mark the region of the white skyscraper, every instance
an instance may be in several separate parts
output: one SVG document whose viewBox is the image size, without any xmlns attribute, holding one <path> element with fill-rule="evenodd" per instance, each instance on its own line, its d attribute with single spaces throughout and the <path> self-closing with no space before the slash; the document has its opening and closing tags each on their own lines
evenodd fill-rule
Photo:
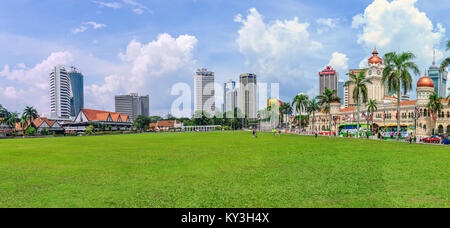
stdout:
<svg viewBox="0 0 450 228">
<path fill-rule="evenodd" d="M 60 66 L 56 66 L 50 74 L 50 95 L 51 103 L 50 101 L 51 115 L 52 118 L 65 119 L 69 119 L 71 112 L 71 98 L 73 97 L 72 92 L 71 85 L 68 72 L 66 71 L 64 67 Z"/>
<path fill-rule="evenodd" d="M 215 102 L 214 79 L 214 72 L 208 70 L 203 68 L 197 70 L 194 76 L 194 113 L 202 110 L 205 114 L 209 114 L 213 115 L 215 111 Z"/>
<path fill-rule="evenodd" d="M 232 111 L 236 108 L 238 107 L 238 91 L 236 87 L 236 82 L 231 80 L 227 81 L 229 82 L 224 83 L 224 106 L 223 111 L 226 112 Z"/>
<path fill-rule="evenodd" d="M 241 111 L 248 119 L 252 120 L 256 120 L 257 118 L 257 83 L 256 74 L 245 73 L 240 75 L 240 79 L 239 98 L 240 102 L 239 103 L 239 107 Z"/>
</svg>

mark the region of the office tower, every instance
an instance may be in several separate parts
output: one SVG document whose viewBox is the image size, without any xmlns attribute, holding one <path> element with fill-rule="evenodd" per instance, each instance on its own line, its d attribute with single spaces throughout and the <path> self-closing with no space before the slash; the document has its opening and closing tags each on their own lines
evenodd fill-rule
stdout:
<svg viewBox="0 0 450 228">
<path fill-rule="evenodd" d="M 246 73 L 240 75 L 240 79 L 239 98 L 240 102 L 239 103 L 239 107 L 242 113 L 250 120 L 256 120 L 257 118 L 257 79 L 256 74 Z"/>
<path fill-rule="evenodd" d="M 82 73 L 79 71 L 74 67 L 72 67 L 70 72 L 69 73 L 69 77 L 72 91 L 71 104 L 71 116 L 77 116 L 77 115 L 82 108 L 84 108 L 84 81 Z"/>
<path fill-rule="evenodd" d="M 224 83 L 224 99 L 223 112 L 227 112 L 232 111 L 236 108 L 238 107 L 238 91 L 236 87 L 236 82 L 231 80 L 230 80 L 226 83 Z"/>
<path fill-rule="evenodd" d="M 50 103 L 51 117 L 55 119 L 69 119 L 71 115 L 71 97 L 73 97 L 69 75 L 63 66 L 56 66 L 50 74 Z"/>
<path fill-rule="evenodd" d="M 433 60 L 432 64 L 429 68 L 428 73 L 428 77 L 430 77 L 433 81 L 434 85 L 434 89 L 437 94 L 441 97 L 446 97 L 447 76 L 447 71 L 441 72 L 439 70 L 439 66 L 437 66 L 435 62 L 435 58 L 433 55 Z"/>
<path fill-rule="evenodd" d="M 344 103 L 344 87 L 345 81 L 343 80 L 339 80 L 338 83 L 338 97 L 342 98 L 341 99 L 341 103 Z"/>
<path fill-rule="evenodd" d="M 329 66 L 327 66 L 323 71 L 319 72 L 319 95 L 322 95 L 325 90 L 325 88 L 328 88 L 332 90 L 338 90 L 338 74 L 334 69 Z"/>
<path fill-rule="evenodd" d="M 140 96 L 139 97 L 137 93 L 131 93 L 128 95 L 119 95 L 115 96 L 115 112 L 117 112 L 123 114 L 128 115 L 132 121 L 136 120 L 137 116 L 141 115 L 145 116 L 149 116 L 149 95 L 144 96 Z"/>
<path fill-rule="evenodd" d="M 194 113 L 201 111 L 206 115 L 213 115 L 215 111 L 215 102 L 214 79 L 214 72 L 209 71 L 205 68 L 201 68 L 196 71 L 194 77 Z"/>
</svg>

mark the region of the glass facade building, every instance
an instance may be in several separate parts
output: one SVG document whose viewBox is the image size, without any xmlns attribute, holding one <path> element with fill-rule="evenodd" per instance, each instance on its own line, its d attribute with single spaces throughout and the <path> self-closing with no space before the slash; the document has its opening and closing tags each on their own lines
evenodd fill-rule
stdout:
<svg viewBox="0 0 450 228">
<path fill-rule="evenodd" d="M 73 67 L 69 74 L 70 81 L 71 85 L 72 93 L 70 104 L 71 102 L 71 116 L 77 116 L 77 115 L 82 108 L 84 108 L 84 79 L 82 73 L 78 71 L 74 68 Z"/>
</svg>

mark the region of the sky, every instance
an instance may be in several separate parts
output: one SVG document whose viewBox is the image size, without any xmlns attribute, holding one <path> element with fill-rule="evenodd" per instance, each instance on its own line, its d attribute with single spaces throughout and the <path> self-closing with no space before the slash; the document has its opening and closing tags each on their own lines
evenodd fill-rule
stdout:
<svg viewBox="0 0 450 228">
<path fill-rule="evenodd" d="M 114 111 L 114 95 L 134 92 L 150 95 L 150 115 L 162 115 L 170 112 L 172 102 L 178 97 L 170 94 L 172 86 L 178 83 L 186 83 L 193 88 L 193 76 L 196 69 L 203 67 L 215 72 L 215 82 L 222 83 L 230 79 L 237 80 L 241 73 L 257 73 L 259 82 L 279 83 L 280 99 L 290 102 L 295 95 L 302 92 L 312 97 L 318 95 L 318 72 L 329 64 L 339 72 L 339 79 L 346 80 L 348 70 L 364 67 L 374 48 L 378 50 L 381 56 L 390 51 L 412 51 L 417 57 L 415 61 L 421 70 L 421 75 L 414 76 L 415 82 L 431 64 L 435 48 L 437 62 L 450 55 L 445 49 L 445 42 L 449 40 L 450 18 L 450 5 L 447 0 L 337 0 L 333 1 L 313 0 L 83 0 L 9 0 L 2 3 L 0 11 L 0 103 L 9 110 L 21 112 L 27 105 L 35 107 L 41 113 L 49 113 L 49 74 L 55 65 L 75 66 L 84 74 L 85 92 L 85 107 L 90 108 Z M 415 98 L 415 87 L 410 95 Z"/>
</svg>

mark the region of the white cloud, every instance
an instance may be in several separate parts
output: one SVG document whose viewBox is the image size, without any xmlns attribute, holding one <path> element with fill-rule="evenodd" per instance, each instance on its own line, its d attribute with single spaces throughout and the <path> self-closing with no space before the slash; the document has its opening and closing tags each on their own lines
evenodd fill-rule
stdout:
<svg viewBox="0 0 450 228">
<path fill-rule="evenodd" d="M 328 64 L 330 66 L 337 70 L 341 70 L 344 71 L 348 69 L 348 57 L 344 54 L 338 52 L 334 52 L 330 61 Z"/>
<path fill-rule="evenodd" d="M 86 87 L 87 97 L 92 97 L 92 106 L 99 107 L 112 106 L 114 95 L 121 93 L 138 92 L 142 94 L 150 94 L 158 98 L 152 99 L 151 106 L 160 108 L 167 107 L 171 99 L 169 88 L 175 83 L 180 81 L 187 82 L 192 82 L 192 71 L 191 66 L 195 63 L 192 56 L 192 53 L 197 43 L 197 39 L 193 36 L 187 35 L 183 35 L 175 38 L 167 34 L 160 34 L 157 39 L 147 44 L 143 44 L 133 39 L 128 45 L 125 53 L 120 53 L 119 56 L 123 63 L 128 69 L 127 73 L 111 75 L 105 78 L 101 84 L 94 84 Z"/>
<path fill-rule="evenodd" d="M 432 22 L 425 13 L 420 11 L 415 5 L 417 0 L 395 0 L 390 2 L 386 0 L 375 0 L 366 8 L 364 12 L 353 17 L 352 25 L 355 29 L 362 27 L 362 31 L 358 36 L 358 43 L 366 47 L 368 51 L 372 51 L 376 45 L 378 51 L 384 53 L 392 51 L 402 52 L 407 51 L 413 52 L 417 57 L 416 61 L 421 68 L 428 67 L 431 63 L 433 55 L 433 49 L 438 47 L 445 34 L 445 30 L 441 24 L 434 26 Z M 437 49 L 436 54 L 437 61 L 443 57 L 443 50 Z"/>
<path fill-rule="evenodd" d="M 253 71 L 259 75 L 259 79 L 271 81 L 293 81 L 304 78 L 304 73 L 301 66 L 310 59 L 314 52 L 322 48 L 320 43 L 310 39 L 310 35 L 308 31 L 309 23 L 300 23 L 298 18 L 283 21 L 277 20 L 267 24 L 264 22 L 263 17 L 255 8 L 250 9 L 245 19 L 241 15 L 237 15 L 234 20 L 242 25 L 238 32 L 239 36 L 236 41 L 239 47 L 240 52 L 246 57 L 247 63 Z"/>
<path fill-rule="evenodd" d="M 91 1 L 94 3 L 99 4 L 97 5 L 101 8 L 105 7 L 117 9 L 124 8 L 122 7 L 127 6 L 131 7 L 133 12 L 139 15 L 144 14 L 142 13 L 147 12 L 152 13 L 152 12 L 149 8 L 142 4 L 136 1 L 132 0 L 122 0 L 122 3 L 118 2 L 109 2 L 95 1 Z"/>
<path fill-rule="evenodd" d="M 95 1 L 91 1 L 99 5 L 100 8 L 106 7 L 111 8 L 117 9 L 122 8 L 122 5 L 118 2 L 109 2 Z"/>
<path fill-rule="evenodd" d="M 106 25 L 104 24 L 100 24 L 90 21 L 92 22 L 88 22 L 82 23 L 82 25 L 81 26 L 72 30 L 73 33 L 76 34 L 84 32 L 90 28 L 87 26 L 90 26 L 95 30 L 106 27 Z"/>
<path fill-rule="evenodd" d="M 321 34 L 325 32 L 329 31 L 332 29 L 336 28 L 339 22 L 339 19 L 337 18 L 320 18 L 316 20 L 316 23 L 319 25 L 317 29 L 317 33 Z"/>
<path fill-rule="evenodd" d="M 40 63 L 31 68 L 26 67 L 24 64 L 20 64 L 17 68 L 11 69 L 9 65 L 5 65 L 0 73 L 0 78 L 4 79 L 2 84 L 6 84 L 6 88 L 0 90 L 0 97 L 6 97 L 5 106 L 17 109 L 22 106 L 29 105 L 33 105 L 41 112 L 45 112 L 49 110 L 49 101 L 48 97 L 49 81 L 48 82 L 49 75 L 54 66 L 59 65 L 66 65 L 71 62 L 73 58 L 71 53 L 67 52 L 57 52 L 53 53 Z"/>
</svg>

